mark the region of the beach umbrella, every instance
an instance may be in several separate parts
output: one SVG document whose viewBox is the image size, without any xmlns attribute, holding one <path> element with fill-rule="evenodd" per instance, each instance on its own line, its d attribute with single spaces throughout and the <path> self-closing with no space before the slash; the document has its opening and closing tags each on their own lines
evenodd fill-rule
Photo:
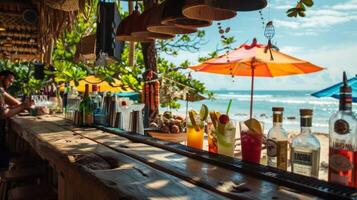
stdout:
<svg viewBox="0 0 357 200">
<path fill-rule="evenodd" d="M 251 88 L 250 111 L 250 118 L 252 117 L 253 103 L 254 77 L 267 77 L 286 76 L 291 75 L 312 73 L 324 69 L 320 67 L 303 60 L 293 57 L 270 48 L 266 45 L 258 44 L 256 39 L 253 39 L 253 43 L 249 45 L 245 44 L 227 53 L 216 58 L 210 59 L 202 63 L 189 68 L 195 71 L 228 75 L 233 76 L 251 76 Z"/>
<path fill-rule="evenodd" d="M 329 87 L 319 91 L 312 94 L 311 94 L 312 96 L 320 98 L 321 97 L 332 97 L 338 99 L 340 98 L 339 92 L 340 94 L 340 88 L 343 84 L 343 82 L 339 82 L 341 83 L 338 83 Z M 348 80 L 347 79 L 348 84 L 352 89 L 352 102 L 357 102 L 357 74 L 356 76 Z M 344 78 L 346 78 L 345 73 L 344 74 Z"/>
<path fill-rule="evenodd" d="M 79 85 L 77 87 L 77 91 L 80 92 L 84 92 L 85 90 L 85 85 L 87 84 L 92 85 L 96 85 L 100 87 L 100 91 L 115 92 L 131 92 L 132 90 L 125 86 L 123 84 L 120 80 L 116 79 L 114 79 L 114 82 L 110 84 L 106 81 L 104 81 L 97 77 L 92 75 L 89 76 L 88 76 L 83 80 L 79 81 Z M 75 86 L 74 81 L 70 81 L 70 86 Z M 64 90 L 64 86 L 61 86 L 60 90 L 62 91 Z M 91 91 L 91 86 L 90 89 Z"/>
</svg>

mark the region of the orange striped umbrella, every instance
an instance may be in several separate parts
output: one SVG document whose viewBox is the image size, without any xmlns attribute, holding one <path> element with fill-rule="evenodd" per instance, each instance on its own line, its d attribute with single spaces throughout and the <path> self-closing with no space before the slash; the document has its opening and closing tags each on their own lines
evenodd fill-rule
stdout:
<svg viewBox="0 0 357 200">
<path fill-rule="evenodd" d="M 254 81 L 254 77 L 271 77 L 304 74 L 316 72 L 325 69 L 308 62 L 282 53 L 273 49 L 269 48 L 265 45 L 260 44 L 254 39 L 251 45 L 245 44 L 224 55 L 222 55 L 216 58 L 210 59 L 198 65 L 189 67 L 190 69 L 201 72 L 221 74 L 236 76 L 252 76 L 251 91 L 250 118 L 252 115 L 253 97 Z"/>
</svg>

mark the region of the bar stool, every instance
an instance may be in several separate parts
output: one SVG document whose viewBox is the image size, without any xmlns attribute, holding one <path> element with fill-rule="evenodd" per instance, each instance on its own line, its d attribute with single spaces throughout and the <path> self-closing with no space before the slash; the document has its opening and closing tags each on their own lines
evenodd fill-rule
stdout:
<svg viewBox="0 0 357 200">
<path fill-rule="evenodd" d="M 55 200 L 59 198 L 55 189 L 49 185 L 45 184 L 38 184 L 40 185 L 36 185 L 17 187 L 9 191 L 9 200 L 26 200 L 30 199 L 43 200 Z"/>
<path fill-rule="evenodd" d="M 13 170 L 9 170 L 2 173 L 0 179 L 0 200 L 6 200 L 8 195 L 9 190 L 13 188 L 18 186 L 38 184 L 39 183 L 41 178 L 44 174 L 44 170 L 40 167 L 36 166 L 36 167 L 20 169 Z"/>
</svg>

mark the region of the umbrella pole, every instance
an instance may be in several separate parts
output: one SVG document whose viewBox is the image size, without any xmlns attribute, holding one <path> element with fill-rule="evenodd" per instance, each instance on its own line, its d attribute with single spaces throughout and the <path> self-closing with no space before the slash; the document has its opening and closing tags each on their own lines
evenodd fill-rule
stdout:
<svg viewBox="0 0 357 200">
<path fill-rule="evenodd" d="M 253 93 L 254 87 L 254 66 L 250 67 L 252 68 L 251 85 L 251 91 L 250 106 L 250 119 L 252 118 L 253 106 L 253 97 L 254 91 Z"/>
</svg>

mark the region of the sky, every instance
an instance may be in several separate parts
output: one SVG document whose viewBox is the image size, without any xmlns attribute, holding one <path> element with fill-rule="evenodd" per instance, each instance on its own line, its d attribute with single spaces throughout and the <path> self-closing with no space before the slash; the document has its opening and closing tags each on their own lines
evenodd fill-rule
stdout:
<svg viewBox="0 0 357 200">
<path fill-rule="evenodd" d="M 255 87 L 256 90 L 320 90 L 342 80 L 342 72 L 345 70 L 350 78 L 357 74 L 357 0 L 314 0 L 314 6 L 306 11 L 306 18 L 290 18 L 286 16 L 286 10 L 292 7 L 296 4 L 296 0 L 269 0 L 268 6 L 262 10 L 265 23 L 272 20 L 275 28 L 275 35 L 272 42 L 277 45 L 281 52 L 306 60 L 316 65 L 326 68 L 324 71 L 305 75 L 300 75 L 276 78 L 256 78 Z M 256 37 L 260 43 L 267 43 L 267 39 L 264 36 L 264 31 L 258 10 L 251 12 L 238 12 L 236 17 L 221 22 L 223 27 L 230 27 L 231 31 L 225 36 L 233 36 L 237 42 L 233 46 L 237 47 L 246 42 L 250 43 L 252 38 Z M 218 90 L 222 89 L 231 90 L 246 90 L 250 89 L 250 78 L 236 77 L 233 82 L 232 77 L 220 75 L 195 72 L 191 72 L 193 77 L 205 83 L 206 87 L 210 90 Z M 181 51 L 178 56 L 164 56 L 168 59 L 176 64 L 188 59 L 192 65 L 198 64 L 197 57 L 204 56 L 213 51 L 220 45 L 220 37 L 217 22 L 213 22 L 212 26 L 201 29 L 206 31 L 205 44 L 201 48 L 199 52 L 194 53 L 185 51 Z"/>
</svg>

